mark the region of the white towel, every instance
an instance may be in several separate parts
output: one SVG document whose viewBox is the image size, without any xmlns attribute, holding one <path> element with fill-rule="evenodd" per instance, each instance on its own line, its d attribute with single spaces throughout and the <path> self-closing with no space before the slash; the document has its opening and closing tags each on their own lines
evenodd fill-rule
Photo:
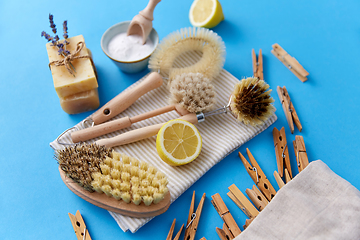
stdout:
<svg viewBox="0 0 360 240">
<path fill-rule="evenodd" d="M 158 156 L 156 149 L 156 138 L 154 137 L 134 143 L 119 147 L 114 147 L 115 150 L 136 158 L 142 161 L 146 161 L 165 173 L 169 180 L 168 188 L 171 194 L 171 203 L 175 200 L 212 167 L 240 146 L 270 126 L 277 118 L 275 114 L 261 126 L 257 127 L 248 126 L 238 122 L 231 114 L 223 114 L 209 117 L 203 122 L 196 125 L 203 139 L 202 151 L 197 159 L 191 163 L 180 167 L 172 167 L 163 162 Z M 135 103 L 122 113 L 114 119 L 126 116 L 134 116 L 168 105 L 168 99 L 170 94 L 165 83 L 161 87 L 146 94 L 136 101 Z M 229 98 L 234 86 L 239 80 L 225 70 L 222 70 L 218 77 L 213 82 L 217 96 L 217 107 L 221 107 L 227 104 Z M 152 218 L 133 218 L 110 212 L 122 230 L 135 232 Z M 102 136 L 101 138 L 107 137 L 112 137 L 129 130 L 164 122 L 179 117 L 175 112 L 170 112 L 141 122 L 135 123 L 132 127 Z M 183 67 L 196 63 L 201 56 L 201 54 L 194 52 L 181 55 L 174 64 L 177 67 Z M 56 140 L 49 144 L 53 149 L 60 149 L 63 147 Z M 66 134 L 61 138 L 61 142 L 71 143 L 70 134 Z M 145 79 L 146 76 L 129 87 L 129 89 L 135 86 Z M 81 123 L 75 125 L 82 130 L 83 127 Z M 87 142 L 90 143 L 100 138 Z"/>
<path fill-rule="evenodd" d="M 283 239 L 306 240 L 312 239 L 325 240 L 360 240 L 360 192 L 348 182 L 336 174 L 322 161 L 318 160 L 310 163 L 304 170 L 282 188 L 278 192 L 269 204 L 253 221 L 245 231 L 235 238 L 237 240 L 249 239 L 253 240 L 264 239 L 269 240 L 274 239 L 279 240 Z"/>
</svg>

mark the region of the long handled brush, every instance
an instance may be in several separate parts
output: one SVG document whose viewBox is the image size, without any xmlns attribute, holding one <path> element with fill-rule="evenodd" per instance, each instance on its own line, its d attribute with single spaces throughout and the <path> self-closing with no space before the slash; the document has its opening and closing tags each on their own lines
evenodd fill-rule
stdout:
<svg viewBox="0 0 360 240">
<path fill-rule="evenodd" d="M 236 117 L 238 121 L 254 126 L 263 124 L 276 110 L 272 104 L 274 100 L 270 95 L 271 91 L 268 84 L 263 81 L 256 78 L 248 78 L 242 80 L 237 84 L 236 84 L 232 93 L 228 105 L 210 112 L 202 113 L 190 113 L 179 118 L 185 120 L 186 120 L 194 124 L 204 121 L 206 117 L 207 117 L 223 113 L 231 112 Z M 111 147 L 118 146 L 138 141 L 156 135 L 164 123 L 149 126 L 124 133 L 112 138 L 102 139 L 95 142 L 96 144 Z"/>
</svg>

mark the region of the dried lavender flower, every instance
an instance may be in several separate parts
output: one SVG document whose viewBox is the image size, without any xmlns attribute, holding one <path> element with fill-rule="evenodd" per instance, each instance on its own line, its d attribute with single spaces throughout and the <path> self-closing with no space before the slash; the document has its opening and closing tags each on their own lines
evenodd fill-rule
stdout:
<svg viewBox="0 0 360 240">
<path fill-rule="evenodd" d="M 54 34 L 58 33 L 57 32 L 56 26 L 53 21 L 53 15 L 51 14 L 49 14 L 49 18 L 50 26 L 51 27 Z"/>
<path fill-rule="evenodd" d="M 63 23 L 63 34 L 64 32 L 63 36 L 65 40 L 66 39 L 68 38 L 68 32 L 67 21 L 66 19 Z"/>
<path fill-rule="evenodd" d="M 48 34 L 44 31 L 41 32 L 41 36 L 46 38 L 48 42 L 52 41 L 52 46 L 56 46 L 59 50 L 58 51 L 59 55 L 63 55 L 65 56 L 71 53 L 66 49 L 66 45 L 70 43 L 69 42 L 65 40 L 68 39 L 68 32 L 67 21 L 64 21 L 63 23 L 63 27 L 64 35 L 63 33 L 64 41 L 61 43 L 59 43 L 60 38 L 58 37 L 60 36 L 56 35 L 53 37 Z M 56 26 L 53 19 L 54 18 L 52 14 L 49 14 L 49 18 L 50 26 L 51 28 L 53 33 L 56 34 L 57 32 Z"/>
<path fill-rule="evenodd" d="M 53 37 L 52 37 L 44 31 L 42 31 L 41 36 L 45 37 L 48 41 L 49 42 L 53 40 Z"/>
</svg>

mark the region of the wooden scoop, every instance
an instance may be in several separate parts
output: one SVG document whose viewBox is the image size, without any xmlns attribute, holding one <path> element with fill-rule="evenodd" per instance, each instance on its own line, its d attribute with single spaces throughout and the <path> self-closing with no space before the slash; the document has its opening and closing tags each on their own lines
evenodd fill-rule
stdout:
<svg viewBox="0 0 360 240">
<path fill-rule="evenodd" d="M 142 36 L 143 44 L 145 44 L 146 40 L 150 33 L 152 29 L 153 13 L 155 6 L 162 0 L 150 0 L 148 4 L 145 9 L 139 12 L 139 14 L 134 17 L 131 22 L 128 28 L 127 35 L 137 35 Z"/>
</svg>

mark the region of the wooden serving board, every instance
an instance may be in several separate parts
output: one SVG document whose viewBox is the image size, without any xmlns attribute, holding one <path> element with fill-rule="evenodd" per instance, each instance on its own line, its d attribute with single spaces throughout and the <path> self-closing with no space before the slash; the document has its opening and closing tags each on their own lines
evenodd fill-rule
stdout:
<svg viewBox="0 0 360 240">
<path fill-rule="evenodd" d="M 165 212 L 169 208 L 170 204 L 170 192 L 167 193 L 164 199 L 157 204 L 151 204 L 150 206 L 146 206 L 142 201 L 138 206 L 133 203 L 127 203 L 121 200 L 117 200 L 113 197 L 109 197 L 103 193 L 94 192 L 90 192 L 86 190 L 79 185 L 66 175 L 64 171 L 59 167 L 60 176 L 67 187 L 74 193 L 83 199 L 101 208 L 114 212 L 127 216 L 134 217 L 151 217 L 159 215 Z"/>
</svg>

